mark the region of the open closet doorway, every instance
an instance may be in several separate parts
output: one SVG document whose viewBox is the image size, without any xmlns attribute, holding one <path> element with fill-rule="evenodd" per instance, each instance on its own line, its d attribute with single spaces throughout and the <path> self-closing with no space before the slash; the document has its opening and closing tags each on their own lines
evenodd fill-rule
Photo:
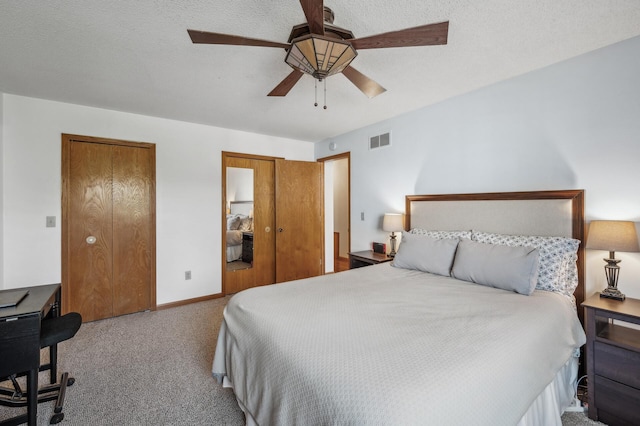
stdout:
<svg viewBox="0 0 640 426">
<path fill-rule="evenodd" d="M 339 272 L 349 269 L 348 253 L 350 252 L 350 167 L 350 153 L 348 152 L 328 157 L 317 159 L 324 164 L 325 182 L 325 252 L 326 256 L 325 261 L 326 268 L 324 272 Z"/>
</svg>

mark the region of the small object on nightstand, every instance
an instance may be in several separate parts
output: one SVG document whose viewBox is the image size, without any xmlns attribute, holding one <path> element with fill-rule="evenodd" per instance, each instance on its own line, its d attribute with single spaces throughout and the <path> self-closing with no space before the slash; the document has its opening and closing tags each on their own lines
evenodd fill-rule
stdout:
<svg viewBox="0 0 640 426">
<path fill-rule="evenodd" d="M 385 254 L 377 253 L 371 250 L 365 250 L 367 251 L 351 252 L 347 254 L 349 255 L 350 269 L 351 269 L 378 264 L 391 261 L 393 259 Z"/>
<path fill-rule="evenodd" d="M 386 244 L 382 243 L 373 242 L 373 249 L 374 253 L 386 254 Z"/>
<path fill-rule="evenodd" d="M 590 223 L 587 243 L 586 248 L 590 249 L 605 250 L 609 251 L 609 258 L 605 259 L 605 273 L 607 280 L 608 287 L 600 293 L 600 297 L 621 300 L 625 300 L 625 295 L 618 290 L 617 285 L 620 268 L 618 265 L 622 260 L 615 259 L 615 251 L 630 252 L 636 252 L 640 251 L 637 235 L 634 222 L 628 221 L 607 221 L 595 220 Z"/>
<path fill-rule="evenodd" d="M 611 426 L 622 425 L 640 425 L 640 360 L 640 329 L 631 327 L 640 326 L 640 300 L 629 298 L 623 301 L 612 300 L 608 298 L 601 298 L 597 293 L 581 304 L 585 310 L 585 325 L 587 336 L 586 350 L 588 397 L 588 417 Z"/>
</svg>

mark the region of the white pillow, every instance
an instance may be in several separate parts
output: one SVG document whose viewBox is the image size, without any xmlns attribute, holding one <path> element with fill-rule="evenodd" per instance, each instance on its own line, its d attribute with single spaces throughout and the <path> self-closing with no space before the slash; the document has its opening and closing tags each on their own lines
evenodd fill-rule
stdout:
<svg viewBox="0 0 640 426">
<path fill-rule="evenodd" d="M 472 239 L 472 231 L 451 231 L 433 230 L 429 230 L 418 228 L 414 228 L 410 230 L 411 234 L 427 236 L 436 239 Z"/>
<path fill-rule="evenodd" d="M 483 243 L 506 245 L 514 247 L 519 246 L 536 247 L 539 251 L 539 260 L 537 289 L 559 292 L 571 297 L 578 284 L 577 265 L 577 251 L 580 244 L 580 240 L 564 237 L 526 236 L 489 233 L 473 231 L 472 240 Z"/>
<path fill-rule="evenodd" d="M 394 259 L 392 265 L 399 268 L 410 269 L 433 273 L 440 275 L 449 276 L 455 253 L 459 240 L 455 239 L 436 239 L 429 237 L 403 232 L 400 246 Z"/>
<path fill-rule="evenodd" d="M 457 249 L 451 274 L 454 278 L 515 292 L 529 296 L 534 290 L 536 286 L 538 274 L 539 251 L 532 247 L 513 247 L 501 245 L 479 243 L 469 240 L 461 240 Z"/>
</svg>

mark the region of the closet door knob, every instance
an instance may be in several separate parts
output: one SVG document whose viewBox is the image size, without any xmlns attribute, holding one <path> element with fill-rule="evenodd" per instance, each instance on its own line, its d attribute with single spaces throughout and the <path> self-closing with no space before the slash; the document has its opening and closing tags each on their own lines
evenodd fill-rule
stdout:
<svg viewBox="0 0 640 426">
<path fill-rule="evenodd" d="M 86 238 L 86 242 L 89 244 L 94 244 L 96 241 L 97 240 L 95 236 L 89 236 Z"/>
<path fill-rule="evenodd" d="M 280 232 L 280 233 L 284 231 L 284 229 L 282 228 L 278 228 L 278 232 Z"/>
</svg>

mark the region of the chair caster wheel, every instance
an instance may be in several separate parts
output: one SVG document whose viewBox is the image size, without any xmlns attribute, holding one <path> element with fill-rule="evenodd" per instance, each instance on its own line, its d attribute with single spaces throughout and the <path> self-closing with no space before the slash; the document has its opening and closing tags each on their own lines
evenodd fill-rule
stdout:
<svg viewBox="0 0 640 426">
<path fill-rule="evenodd" d="M 75 382 L 75 378 L 71 377 L 69 378 L 68 378 L 67 382 L 67 386 L 72 386 Z"/>
<path fill-rule="evenodd" d="M 64 413 L 61 412 L 53 415 L 50 420 L 50 424 L 56 424 L 61 422 L 64 418 Z"/>
</svg>

